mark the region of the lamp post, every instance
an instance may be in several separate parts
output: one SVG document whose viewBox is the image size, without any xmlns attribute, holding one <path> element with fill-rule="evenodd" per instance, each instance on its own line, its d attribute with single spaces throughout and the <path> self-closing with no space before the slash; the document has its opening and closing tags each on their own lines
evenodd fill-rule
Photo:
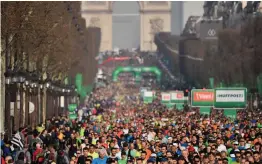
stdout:
<svg viewBox="0 0 262 164">
<path fill-rule="evenodd" d="M 26 79 L 25 78 L 25 73 L 22 71 L 21 71 L 17 73 L 17 82 L 18 86 L 19 98 L 20 102 L 19 109 L 20 110 L 19 115 L 20 116 L 19 119 L 19 125 L 22 126 L 24 125 L 24 94 L 23 90 L 24 92 L 24 87 L 23 83 L 24 83 Z"/>
<path fill-rule="evenodd" d="M 11 77 L 11 73 L 12 75 L 11 69 L 7 69 L 7 70 L 4 75 L 5 75 L 5 123 L 4 128 L 5 126 L 8 136 L 10 137 L 12 133 L 11 121 L 10 117 L 11 119 L 10 106 L 10 102 L 11 96 L 10 98 L 11 93 L 10 93 Z"/>
<path fill-rule="evenodd" d="M 38 73 L 35 71 L 34 71 L 30 73 L 31 75 L 31 83 L 29 85 L 31 91 L 32 91 L 31 93 L 30 104 L 33 103 L 33 106 L 31 106 L 29 105 L 30 110 L 29 111 L 29 115 L 30 125 L 34 127 L 35 125 L 39 123 L 38 116 L 39 107 L 38 106 L 38 100 L 39 86 L 38 88 L 39 84 L 38 82 L 39 78 Z"/>
<path fill-rule="evenodd" d="M 15 91 L 14 92 L 12 100 L 14 103 L 14 116 L 12 121 L 14 122 L 13 127 L 12 129 L 16 131 L 17 130 L 19 129 L 20 117 L 19 118 L 20 111 L 18 111 L 18 107 L 21 108 L 18 105 L 18 99 L 20 102 L 20 92 L 19 94 L 20 88 L 20 84 L 18 80 L 19 80 L 18 73 L 19 72 L 13 72 L 11 79 L 11 83 L 13 84 L 13 88 L 11 88 Z M 20 103 L 19 104 L 20 106 Z"/>
<path fill-rule="evenodd" d="M 40 98 L 39 103 L 40 101 L 39 107 L 40 111 L 39 116 L 39 120 L 41 124 L 44 120 L 44 117 L 43 116 L 45 112 L 44 111 L 44 104 L 43 106 L 44 98 L 44 94 L 45 90 L 44 83 L 45 82 L 41 81 L 39 86 L 40 90 L 40 95 L 39 100 Z"/>
<path fill-rule="evenodd" d="M 25 85 L 25 125 L 28 126 L 30 124 L 29 119 L 29 103 L 31 100 L 31 96 L 32 92 L 31 94 L 32 91 L 30 87 L 31 86 L 31 82 L 30 78 L 29 73 L 27 74 L 28 76 L 25 81 L 24 83 Z"/>
</svg>

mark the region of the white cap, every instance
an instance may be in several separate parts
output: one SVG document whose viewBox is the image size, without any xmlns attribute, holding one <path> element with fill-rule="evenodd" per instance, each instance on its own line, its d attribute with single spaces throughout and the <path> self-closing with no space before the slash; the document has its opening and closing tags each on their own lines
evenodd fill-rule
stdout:
<svg viewBox="0 0 262 164">
<path fill-rule="evenodd" d="M 150 157 L 156 157 L 158 156 L 154 153 L 150 155 L 152 156 Z"/>
<path fill-rule="evenodd" d="M 236 145 L 240 144 L 236 141 L 232 144 Z"/>
<path fill-rule="evenodd" d="M 231 159 L 232 158 L 235 158 L 235 154 L 230 154 Z"/>
<path fill-rule="evenodd" d="M 186 150 L 186 147 L 182 146 L 181 145 L 181 150 Z"/>
<path fill-rule="evenodd" d="M 119 147 L 117 143 L 114 147 L 114 148 L 119 149 Z"/>
<path fill-rule="evenodd" d="M 169 137 L 168 140 L 172 140 L 172 137 Z"/>
<path fill-rule="evenodd" d="M 177 143 L 173 143 L 173 146 L 178 146 L 178 144 Z"/>
</svg>

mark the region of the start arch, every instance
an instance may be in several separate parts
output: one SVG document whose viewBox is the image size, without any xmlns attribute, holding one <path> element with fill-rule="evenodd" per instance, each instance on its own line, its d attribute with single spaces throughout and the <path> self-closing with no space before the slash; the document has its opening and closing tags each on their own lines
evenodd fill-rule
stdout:
<svg viewBox="0 0 262 164">
<path fill-rule="evenodd" d="M 113 81 L 117 81 L 118 79 L 119 74 L 123 72 L 133 72 L 135 76 L 136 81 L 140 81 L 141 79 L 141 74 L 144 72 L 151 72 L 155 74 L 157 78 L 157 81 L 160 82 L 162 73 L 157 67 L 118 67 L 113 71 L 112 75 L 112 79 Z"/>
</svg>

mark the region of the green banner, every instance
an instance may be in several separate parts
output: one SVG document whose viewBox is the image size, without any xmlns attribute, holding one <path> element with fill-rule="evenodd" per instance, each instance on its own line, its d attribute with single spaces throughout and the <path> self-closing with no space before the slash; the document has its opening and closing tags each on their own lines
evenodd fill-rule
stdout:
<svg viewBox="0 0 262 164">
<path fill-rule="evenodd" d="M 237 110 L 235 109 L 226 109 L 225 111 L 224 109 L 224 114 L 225 116 L 230 118 L 235 119 L 237 118 Z"/>
<path fill-rule="evenodd" d="M 157 81 L 160 81 L 161 79 L 162 72 L 156 67 L 133 67 L 129 66 L 127 67 L 118 67 L 113 71 L 112 75 L 113 81 L 117 81 L 118 79 L 118 75 L 123 72 L 134 72 L 135 74 L 136 81 L 137 80 L 141 80 L 141 74 L 144 72 L 151 72 L 155 74 L 157 78 Z"/>
<path fill-rule="evenodd" d="M 70 120 L 74 120 L 77 119 L 77 114 L 69 114 L 69 118 Z"/>
<path fill-rule="evenodd" d="M 75 110 L 76 108 L 77 110 L 77 104 L 69 104 L 68 108 L 69 110 L 69 112 L 74 112 Z"/>
<path fill-rule="evenodd" d="M 146 91 L 142 94 L 145 95 L 143 97 L 144 103 L 148 104 L 146 103 L 152 103 L 153 101 L 153 96 L 154 96 L 152 91 Z"/>
<path fill-rule="evenodd" d="M 209 107 L 213 106 L 214 100 L 214 90 L 212 89 L 192 89 L 191 92 L 191 106 L 194 107 Z"/>
<path fill-rule="evenodd" d="M 206 115 L 210 115 L 211 110 L 210 107 L 200 107 L 200 114 Z"/>
<path fill-rule="evenodd" d="M 262 95 L 262 74 L 260 74 L 257 78 L 257 86 L 259 94 Z"/>
<path fill-rule="evenodd" d="M 247 89 L 245 88 L 216 88 L 215 91 L 215 96 L 214 107 L 217 108 L 239 108 L 241 109 L 246 108 L 247 100 Z"/>
<path fill-rule="evenodd" d="M 184 92 L 182 91 L 172 91 L 174 92 L 170 92 L 171 96 L 171 103 L 184 103 L 185 99 L 184 101 Z"/>
<path fill-rule="evenodd" d="M 214 78 L 209 78 L 210 88 L 213 89 L 214 87 Z"/>
<path fill-rule="evenodd" d="M 166 104 L 167 108 L 172 108 L 176 105 L 173 103 L 166 103 L 165 106 Z"/>
<path fill-rule="evenodd" d="M 184 108 L 184 104 L 180 103 L 178 104 L 176 104 L 176 109 L 179 110 L 183 110 Z"/>
<path fill-rule="evenodd" d="M 171 99 L 171 97 L 170 93 L 164 92 L 162 93 L 161 94 L 161 102 L 167 104 L 165 103 L 170 103 Z"/>
</svg>

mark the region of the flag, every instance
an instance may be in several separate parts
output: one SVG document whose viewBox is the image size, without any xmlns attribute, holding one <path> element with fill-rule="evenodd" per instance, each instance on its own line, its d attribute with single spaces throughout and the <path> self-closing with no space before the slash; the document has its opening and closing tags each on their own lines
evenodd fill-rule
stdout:
<svg viewBox="0 0 262 164">
<path fill-rule="evenodd" d="M 19 150 L 23 150 L 24 145 L 23 145 L 20 134 L 19 133 L 18 131 L 14 136 L 11 141 L 12 144 L 15 145 L 21 149 Z"/>
</svg>

